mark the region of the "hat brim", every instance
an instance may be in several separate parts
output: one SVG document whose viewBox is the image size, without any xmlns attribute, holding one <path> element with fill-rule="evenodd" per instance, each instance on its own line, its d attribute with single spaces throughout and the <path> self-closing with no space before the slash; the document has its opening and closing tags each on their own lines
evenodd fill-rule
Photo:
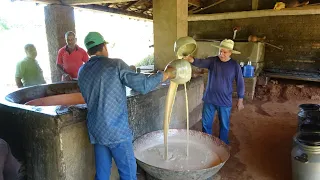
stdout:
<svg viewBox="0 0 320 180">
<path fill-rule="evenodd" d="M 241 54 L 241 52 L 235 50 L 225 47 L 224 47 L 217 45 L 211 44 L 211 46 L 221 49 L 219 48 L 224 49 L 232 50 L 230 51 L 234 54 Z"/>
</svg>

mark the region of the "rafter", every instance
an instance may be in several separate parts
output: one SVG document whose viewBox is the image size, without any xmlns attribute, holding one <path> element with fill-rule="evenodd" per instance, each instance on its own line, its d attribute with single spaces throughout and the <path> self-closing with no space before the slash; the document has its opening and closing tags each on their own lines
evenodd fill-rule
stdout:
<svg viewBox="0 0 320 180">
<path fill-rule="evenodd" d="M 146 4 L 146 9 L 142 10 L 141 13 L 145 13 L 143 12 L 150 10 L 148 9 L 152 8 L 152 3 L 151 3 L 147 5 Z"/>
<path fill-rule="evenodd" d="M 258 8 L 259 0 L 252 0 L 252 10 L 258 10 Z"/>
<path fill-rule="evenodd" d="M 254 18 L 262 17 L 283 16 L 288 16 L 307 15 L 311 15 L 320 14 L 320 6 L 318 5 L 316 6 L 303 7 L 291 8 L 286 8 L 282 10 L 278 11 L 272 10 L 274 9 L 262 10 L 251 11 L 233 12 L 223 13 L 211 14 L 195 15 L 191 15 L 188 17 L 188 21 L 205 21 L 214 20 L 233 19 Z"/>
<path fill-rule="evenodd" d="M 139 13 L 127 11 L 119 9 L 106 7 L 105 6 L 93 5 L 80 5 L 76 6 L 73 7 L 82 8 L 93 10 L 106 12 L 109 13 L 111 13 L 118 14 L 132 17 L 136 17 L 144 19 L 148 19 L 152 20 L 152 16 L 147 15 Z"/>
<path fill-rule="evenodd" d="M 195 7 L 195 6 L 191 8 L 188 12 L 189 14 L 193 14 L 193 12 L 199 9 L 199 7 Z"/>
<path fill-rule="evenodd" d="M 202 7 L 202 3 L 201 0 L 188 0 L 188 3 L 194 6 L 198 7 Z"/>
<path fill-rule="evenodd" d="M 74 5 L 83 5 L 96 4 L 113 3 L 120 3 L 124 2 L 137 1 L 135 0 L 10 0 L 13 1 L 20 1 L 35 2 L 47 4 L 57 4 Z"/>
<path fill-rule="evenodd" d="M 212 7 L 217 5 L 226 1 L 227 0 L 220 0 L 212 4 L 202 8 L 198 10 L 193 11 L 193 13 L 197 13 Z"/>
<path fill-rule="evenodd" d="M 82 5 L 95 4 L 110 3 L 119 3 L 124 2 L 135 1 L 137 0 L 63 0 L 65 4 L 72 5 Z"/>
<path fill-rule="evenodd" d="M 140 11 L 142 12 L 139 13 L 143 13 L 147 11 L 151 8 L 152 8 L 152 1 L 151 3 L 149 2 L 145 4 L 146 8 Z"/>
<path fill-rule="evenodd" d="M 127 10 L 129 8 L 133 5 L 134 5 L 140 1 L 131 1 L 133 2 L 128 2 L 128 5 L 127 5 L 121 8 L 124 10 Z"/>
<path fill-rule="evenodd" d="M 47 4 L 60 4 L 62 3 L 58 0 L 11 0 L 11 2 L 20 1 L 29 2 L 33 2 Z"/>
</svg>

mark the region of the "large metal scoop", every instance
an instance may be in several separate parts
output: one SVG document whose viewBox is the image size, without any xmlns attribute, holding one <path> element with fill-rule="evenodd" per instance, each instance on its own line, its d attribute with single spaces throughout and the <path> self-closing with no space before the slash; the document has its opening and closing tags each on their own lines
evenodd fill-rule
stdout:
<svg viewBox="0 0 320 180">
<path fill-rule="evenodd" d="M 228 159 L 230 155 L 229 147 L 219 139 L 215 137 L 199 131 L 190 130 L 189 144 L 202 150 L 207 151 L 207 159 L 212 159 L 211 155 L 219 156 L 217 157 L 220 158 L 218 163 L 214 162 L 210 163 L 211 162 L 207 163 L 202 166 L 190 166 L 190 169 L 179 169 L 179 167 L 175 168 L 165 168 L 166 164 L 164 160 L 156 160 L 156 156 L 147 159 L 145 152 L 155 147 L 159 147 L 163 146 L 163 131 L 159 130 L 145 134 L 134 141 L 134 150 L 135 156 L 140 167 L 146 171 L 150 175 L 155 179 L 172 180 L 204 180 L 209 178 L 216 174 L 222 167 Z M 168 143 L 173 142 L 179 142 L 185 144 L 187 135 L 187 130 L 183 129 L 170 129 L 168 133 Z M 189 158 L 197 159 L 198 157 L 200 161 L 201 154 L 198 154 L 191 158 L 192 153 L 190 153 Z M 161 154 L 161 150 L 158 152 Z"/>
<path fill-rule="evenodd" d="M 174 51 L 179 60 L 186 56 L 191 55 L 195 52 L 197 48 L 197 44 L 195 40 L 191 37 L 187 37 L 182 37 L 175 41 L 174 46 Z"/>
</svg>

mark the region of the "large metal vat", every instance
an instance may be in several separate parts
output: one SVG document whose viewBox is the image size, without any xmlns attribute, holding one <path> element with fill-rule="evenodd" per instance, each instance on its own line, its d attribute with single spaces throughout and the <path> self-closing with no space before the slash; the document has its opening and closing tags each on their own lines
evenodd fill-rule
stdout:
<svg viewBox="0 0 320 180">
<path fill-rule="evenodd" d="M 195 155 L 195 157 L 188 157 L 193 158 L 196 160 L 191 162 L 195 163 L 187 169 L 180 169 L 179 161 L 175 162 L 177 167 L 168 167 L 167 162 L 163 160 L 164 163 L 161 165 L 162 159 L 154 162 L 149 158 L 146 159 L 144 152 L 149 151 L 149 148 L 160 147 L 163 145 L 163 131 L 159 130 L 144 135 L 140 137 L 134 141 L 134 149 L 135 155 L 137 162 L 148 174 L 147 178 L 153 180 L 205 180 L 215 175 L 222 167 L 229 158 L 230 154 L 229 147 L 223 142 L 219 139 L 215 137 L 199 131 L 190 130 L 189 134 L 190 138 L 189 143 L 194 145 L 203 150 L 207 154 L 205 159 L 209 159 L 213 152 L 215 154 L 220 158 L 219 163 L 213 163 L 211 162 L 209 166 L 203 164 L 199 166 L 195 165 L 197 161 L 201 161 L 201 157 L 200 154 Z M 168 142 L 178 142 L 186 144 L 187 130 L 185 129 L 170 129 L 168 133 Z M 152 156 L 155 160 L 157 157 Z"/>
</svg>

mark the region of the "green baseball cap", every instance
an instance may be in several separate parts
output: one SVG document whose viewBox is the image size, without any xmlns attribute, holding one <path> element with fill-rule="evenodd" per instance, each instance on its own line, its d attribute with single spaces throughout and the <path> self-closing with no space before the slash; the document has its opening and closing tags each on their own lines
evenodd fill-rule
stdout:
<svg viewBox="0 0 320 180">
<path fill-rule="evenodd" d="M 96 32 L 89 32 L 85 38 L 84 41 L 84 43 L 87 49 L 88 50 L 93 47 L 99 45 L 103 43 L 107 43 L 107 44 L 109 43 L 105 41 L 103 36 L 100 33 Z"/>
</svg>

